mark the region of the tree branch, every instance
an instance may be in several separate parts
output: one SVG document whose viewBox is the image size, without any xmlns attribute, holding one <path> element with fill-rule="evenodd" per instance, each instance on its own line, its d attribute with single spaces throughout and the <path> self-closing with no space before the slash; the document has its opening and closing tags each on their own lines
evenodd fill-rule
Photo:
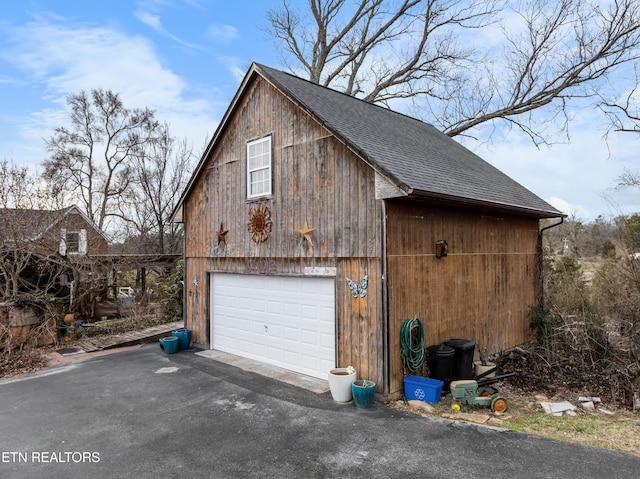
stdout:
<svg viewBox="0 0 640 479">
<path fill-rule="evenodd" d="M 298 73 L 300 65 L 312 81 L 369 101 L 388 105 L 396 100 L 410 99 L 422 118 L 433 123 L 449 135 L 471 135 L 479 126 L 500 121 L 519 128 L 537 144 L 548 141 L 553 135 L 548 125 L 535 120 L 533 113 L 539 110 L 546 116 L 552 111 L 560 131 L 567 131 L 569 117 L 564 112 L 571 100 L 597 97 L 606 80 L 623 66 L 637 62 L 640 57 L 640 4 L 635 0 L 613 0 L 604 6 L 597 2 L 578 0 L 523 0 L 519 2 L 468 0 L 362 0 L 354 4 L 341 0 L 309 0 L 307 17 L 302 7 L 295 11 L 285 2 L 282 10 L 269 12 L 270 33 L 279 42 L 287 59 L 293 61 L 292 70 Z M 618 104 L 605 104 L 608 108 L 616 108 L 631 120 L 634 113 Z M 483 45 L 482 53 L 469 46 L 478 42 Z"/>
</svg>

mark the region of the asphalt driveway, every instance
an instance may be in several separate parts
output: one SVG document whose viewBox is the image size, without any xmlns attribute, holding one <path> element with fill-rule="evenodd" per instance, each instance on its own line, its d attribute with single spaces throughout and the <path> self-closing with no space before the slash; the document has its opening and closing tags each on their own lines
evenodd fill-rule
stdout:
<svg viewBox="0 0 640 479">
<path fill-rule="evenodd" d="M 320 394 L 197 355 L 192 350 L 168 356 L 156 344 L 47 369 L 38 374 L 15 380 L 0 381 L 0 478 L 202 478 L 331 478 L 335 477 L 406 478 L 638 478 L 640 473 L 640 457 L 482 426 L 406 414 L 377 404 L 369 411 L 333 402 L 329 393 Z"/>
</svg>

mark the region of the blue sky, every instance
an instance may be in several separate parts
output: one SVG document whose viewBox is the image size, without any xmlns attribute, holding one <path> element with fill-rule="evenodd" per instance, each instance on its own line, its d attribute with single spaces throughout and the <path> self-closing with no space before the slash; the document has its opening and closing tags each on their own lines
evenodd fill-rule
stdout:
<svg viewBox="0 0 640 479">
<path fill-rule="evenodd" d="M 248 67 L 254 60 L 281 69 L 280 55 L 264 31 L 267 25 L 266 11 L 281 4 L 281 0 L 114 0 L 107 2 L 57 0 L 27 1 L 21 2 L 3 2 L 0 19 L 0 160 L 11 160 L 18 164 L 38 165 L 47 157 L 44 140 L 50 137 L 55 127 L 67 124 L 65 96 L 97 88 L 110 89 L 120 94 L 126 107 L 148 107 L 155 110 L 158 119 L 168 122 L 175 136 L 186 138 L 200 152 L 215 130 Z M 640 211 L 640 192 L 616 193 L 611 191 L 616 179 L 626 168 L 637 172 L 640 153 L 640 138 L 627 134 L 610 136 L 608 144 L 604 141 L 601 118 L 595 111 L 574 111 L 570 143 L 537 149 L 516 131 L 504 132 L 491 145 L 465 141 L 465 145 L 559 209 L 582 220 Z"/>
</svg>

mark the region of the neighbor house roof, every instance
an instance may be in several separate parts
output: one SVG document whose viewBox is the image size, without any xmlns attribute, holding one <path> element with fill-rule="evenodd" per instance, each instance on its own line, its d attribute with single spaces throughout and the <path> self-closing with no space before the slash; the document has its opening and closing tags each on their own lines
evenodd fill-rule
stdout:
<svg viewBox="0 0 640 479">
<path fill-rule="evenodd" d="M 420 197 L 457 204 L 483 206 L 502 209 L 539 217 L 561 217 L 562 213 L 517 182 L 430 124 L 319 85 L 273 68 L 254 63 L 247 74 L 238 92 L 221 123 L 192 179 L 193 182 L 233 110 L 244 89 L 255 74 L 261 76 L 326 128 L 387 180 L 410 197 Z M 184 194 L 190 189 L 191 182 Z"/>
<path fill-rule="evenodd" d="M 101 230 L 97 228 L 89 218 L 76 206 L 73 205 L 68 207 L 56 210 L 25 209 L 17 208 L 0 208 L 0 240 L 21 241 L 34 241 L 40 238 L 45 233 L 70 214 L 79 214 L 85 221 L 90 226 L 103 236 L 107 241 L 107 238 Z"/>
</svg>

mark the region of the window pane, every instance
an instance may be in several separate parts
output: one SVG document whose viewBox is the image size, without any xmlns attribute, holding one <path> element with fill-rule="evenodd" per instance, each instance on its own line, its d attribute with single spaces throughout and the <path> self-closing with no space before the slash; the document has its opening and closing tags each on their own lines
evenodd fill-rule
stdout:
<svg viewBox="0 0 640 479">
<path fill-rule="evenodd" d="M 66 246 L 67 252 L 71 252 L 74 253 L 79 251 L 79 233 L 77 232 L 68 232 L 66 235 Z"/>
<path fill-rule="evenodd" d="M 252 195 L 262 194 L 269 193 L 269 183 L 270 185 L 269 176 L 269 170 L 259 170 L 251 173 L 251 178 L 250 182 L 251 186 L 251 191 Z"/>
<path fill-rule="evenodd" d="M 265 162 L 265 158 L 260 156 L 258 156 L 249 159 L 249 170 L 251 171 L 262 168 L 266 166 L 268 166 L 268 157 Z"/>
</svg>

